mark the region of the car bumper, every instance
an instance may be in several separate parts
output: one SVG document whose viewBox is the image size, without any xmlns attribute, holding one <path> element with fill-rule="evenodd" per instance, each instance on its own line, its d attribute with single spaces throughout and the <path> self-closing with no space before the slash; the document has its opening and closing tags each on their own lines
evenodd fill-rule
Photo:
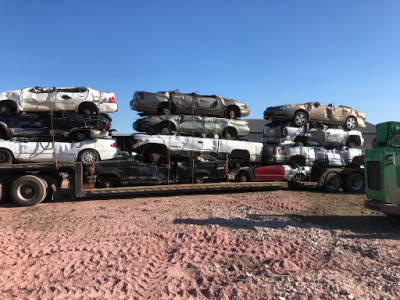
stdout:
<svg viewBox="0 0 400 300">
<path fill-rule="evenodd" d="M 99 109 L 100 113 L 110 113 L 118 111 L 118 105 L 115 103 L 102 103 L 99 105 Z"/>
<path fill-rule="evenodd" d="M 245 117 L 249 116 L 250 112 L 250 110 L 247 106 L 246 108 L 240 108 L 240 115 L 241 117 Z"/>
</svg>

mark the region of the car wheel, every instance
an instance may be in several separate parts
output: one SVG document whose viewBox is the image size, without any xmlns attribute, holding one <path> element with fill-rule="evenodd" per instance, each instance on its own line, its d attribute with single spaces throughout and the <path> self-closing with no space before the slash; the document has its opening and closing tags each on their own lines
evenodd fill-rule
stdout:
<svg viewBox="0 0 400 300">
<path fill-rule="evenodd" d="M 88 137 L 87 132 L 83 131 L 77 131 L 74 135 L 74 139 L 79 142 L 85 141 L 87 138 Z"/>
<path fill-rule="evenodd" d="M 344 125 L 346 129 L 351 130 L 352 130 L 356 127 L 357 123 L 357 121 L 355 117 L 350 116 L 350 117 L 347 118 Z"/>
<path fill-rule="evenodd" d="M 80 152 L 78 159 L 81 162 L 86 165 L 92 164 L 98 161 L 98 156 L 96 152 L 97 151 L 91 150 L 84 150 Z"/>
<path fill-rule="evenodd" d="M 295 182 L 301 182 L 305 180 L 306 176 L 302 173 L 298 173 L 296 174 L 292 177 L 292 181 Z"/>
<path fill-rule="evenodd" d="M 202 175 L 196 175 L 194 178 L 194 183 L 197 184 L 202 184 L 204 181 L 204 179 Z"/>
<path fill-rule="evenodd" d="M 100 178 L 97 178 L 96 183 L 96 187 L 101 188 L 110 188 L 114 186 L 114 182 L 111 176 L 100 176 Z"/>
<path fill-rule="evenodd" d="M 46 184 L 44 180 L 36 176 L 31 175 L 28 175 L 17 178 L 13 183 L 10 191 L 11 197 L 14 203 L 21 206 L 32 206 L 41 202 L 46 198 L 47 192 Z"/>
<path fill-rule="evenodd" d="M 170 115 L 171 113 L 171 109 L 170 111 L 169 107 L 163 107 L 162 110 L 161 109 L 163 115 Z"/>
<path fill-rule="evenodd" d="M 13 156 L 12 156 L 11 152 L 5 149 L 0 149 L 0 164 L 12 164 L 13 160 Z"/>
<path fill-rule="evenodd" d="M 329 193 L 337 193 L 340 189 L 342 185 L 342 179 L 339 174 L 335 173 L 332 173 L 328 174 L 325 180 L 324 186 L 324 190 Z"/>
<path fill-rule="evenodd" d="M 170 129 L 167 127 L 162 127 L 160 131 L 161 134 L 164 135 L 170 135 L 171 133 Z"/>
<path fill-rule="evenodd" d="M 227 112 L 227 114 L 228 118 L 233 119 L 235 119 L 237 117 L 236 114 L 235 109 L 233 108 L 229 108 Z"/>
<path fill-rule="evenodd" d="M 353 140 L 351 142 L 350 140 L 347 144 L 348 148 L 356 148 L 358 146 L 356 142 Z"/>
<path fill-rule="evenodd" d="M 0 113 L 4 115 L 10 115 L 12 112 L 12 110 L 10 106 L 6 104 L 2 104 L 0 107 Z"/>
<path fill-rule="evenodd" d="M 301 111 L 297 111 L 299 112 L 296 112 L 293 118 L 293 123 L 296 127 L 300 127 L 305 125 L 307 122 L 307 118 L 305 113 Z"/>
<path fill-rule="evenodd" d="M 155 149 L 150 149 L 148 153 L 148 156 L 151 162 L 154 163 L 158 163 L 161 157 L 161 153 L 160 153 Z"/>
<path fill-rule="evenodd" d="M 364 192 L 365 187 L 365 183 L 364 178 L 361 174 L 357 173 L 353 173 L 348 176 L 347 177 L 345 180 L 345 191 L 352 193 L 360 193 Z"/>
<path fill-rule="evenodd" d="M 248 182 L 249 180 L 248 176 L 245 175 L 247 174 L 241 173 L 240 173 L 237 178 L 238 181 L 241 182 Z"/>
<path fill-rule="evenodd" d="M 306 142 L 305 139 L 301 138 L 296 138 L 294 142 L 295 142 L 295 146 L 301 147 L 306 146 Z"/>
</svg>

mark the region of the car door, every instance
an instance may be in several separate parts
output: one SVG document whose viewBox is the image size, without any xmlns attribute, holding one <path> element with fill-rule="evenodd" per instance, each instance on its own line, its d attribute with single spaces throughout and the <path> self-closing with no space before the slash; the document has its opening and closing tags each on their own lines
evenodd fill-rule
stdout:
<svg viewBox="0 0 400 300">
<path fill-rule="evenodd" d="M 32 89 L 25 89 L 21 94 L 21 104 L 24 110 L 29 111 L 47 111 L 51 109 L 53 105 L 52 105 L 54 98 L 54 90 L 52 89 L 30 88 Z"/>
<path fill-rule="evenodd" d="M 315 103 L 309 103 L 309 119 L 312 121 L 323 121 L 327 120 L 327 107 L 322 105 L 318 102 L 313 102 Z"/>
<path fill-rule="evenodd" d="M 171 100 L 174 104 L 176 108 L 176 113 L 189 114 L 189 115 L 195 113 L 197 109 L 196 104 L 194 100 L 194 96 L 190 94 L 172 94 L 171 99 Z"/>
<path fill-rule="evenodd" d="M 213 135 L 217 134 L 217 135 L 221 134 L 223 129 L 226 124 L 226 123 L 225 119 L 223 119 L 212 117 L 203 117 L 202 119 L 204 123 L 203 124 L 204 128 L 203 129 L 203 133 L 207 135 Z"/>
<path fill-rule="evenodd" d="M 196 107 L 197 107 L 196 113 L 200 115 L 209 116 L 224 116 L 224 105 L 223 100 L 219 97 L 206 96 L 202 96 L 198 95 L 195 100 L 197 103 Z"/>
<path fill-rule="evenodd" d="M 180 131 L 181 133 L 190 134 L 200 134 L 204 133 L 205 130 L 205 126 L 204 122 L 203 117 L 199 116 L 188 115 L 184 115 L 180 117 L 180 122 L 181 126 Z"/>
<path fill-rule="evenodd" d="M 69 110 L 73 111 L 81 102 L 85 101 L 88 97 L 89 90 L 84 88 L 62 88 L 60 89 L 56 89 L 55 93 L 55 97 L 54 106 L 56 110 Z M 100 100 L 98 96 L 93 99 L 90 99 L 91 102 L 95 102 L 95 104 L 98 104 Z"/>
<path fill-rule="evenodd" d="M 52 142 L 48 141 L 32 142 L 19 141 L 19 158 L 21 161 L 44 162 L 51 162 L 53 159 L 53 149 Z"/>
<path fill-rule="evenodd" d="M 338 146 L 343 144 L 344 136 L 344 131 L 341 129 L 337 129 L 331 128 L 326 130 L 326 138 L 324 144 L 324 146 Z"/>
</svg>

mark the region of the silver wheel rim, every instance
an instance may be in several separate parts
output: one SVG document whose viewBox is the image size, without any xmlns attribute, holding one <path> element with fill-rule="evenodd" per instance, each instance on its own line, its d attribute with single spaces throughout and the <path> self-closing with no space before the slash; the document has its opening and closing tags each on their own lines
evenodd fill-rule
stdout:
<svg viewBox="0 0 400 300">
<path fill-rule="evenodd" d="M 95 160 L 95 154 L 93 152 L 89 151 L 88 152 L 84 152 L 82 156 L 82 159 L 81 159 L 84 164 L 92 164 Z"/>
<path fill-rule="evenodd" d="M 300 113 L 296 115 L 295 120 L 296 125 L 304 125 L 306 121 L 305 115 L 302 113 Z"/>
<path fill-rule="evenodd" d="M 355 127 L 356 123 L 355 119 L 353 118 L 349 118 L 346 123 L 347 128 L 352 129 Z"/>
<path fill-rule="evenodd" d="M 31 200 L 35 198 L 38 192 L 38 191 L 37 187 L 34 184 L 28 183 L 24 184 L 23 184 L 18 188 L 17 192 L 19 199 L 22 199 L 23 201 L 27 201 Z"/>
</svg>

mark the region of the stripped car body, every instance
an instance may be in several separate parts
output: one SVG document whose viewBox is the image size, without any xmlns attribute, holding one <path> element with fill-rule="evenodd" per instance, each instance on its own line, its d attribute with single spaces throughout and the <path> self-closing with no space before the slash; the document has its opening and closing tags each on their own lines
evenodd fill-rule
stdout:
<svg viewBox="0 0 400 300">
<path fill-rule="evenodd" d="M 309 122 L 314 121 L 327 124 L 340 125 L 344 126 L 346 129 L 351 130 L 357 127 L 366 127 L 365 122 L 365 114 L 352 108 L 345 106 L 340 106 L 336 107 L 332 104 L 325 106 L 322 105 L 318 102 L 310 102 L 302 104 L 295 104 L 275 106 L 268 107 L 264 112 L 264 119 L 270 119 L 274 122 L 279 121 L 292 121 L 293 125 L 298 126 L 303 126 Z"/>
<path fill-rule="evenodd" d="M 5 114 L 17 113 L 23 111 L 27 112 L 54 111 L 74 111 L 80 114 L 103 113 L 110 113 L 118 111 L 118 107 L 115 101 L 115 97 L 114 93 L 105 93 L 86 87 L 58 88 L 29 87 L 18 90 L 4 92 L 0 93 L 0 113 Z"/>
<path fill-rule="evenodd" d="M 19 162 L 54 162 L 55 157 L 58 162 L 68 163 L 78 161 L 79 161 L 85 164 L 90 164 L 99 160 L 105 160 L 118 157 L 117 156 L 116 140 L 108 138 L 95 140 L 87 140 L 80 142 L 73 143 L 65 142 L 55 142 L 53 148 L 53 143 L 50 139 L 46 141 L 41 138 L 39 140 L 27 139 L 18 139 L 7 141 L 0 140 L 0 164 L 9 164 Z"/>
<path fill-rule="evenodd" d="M 278 144 L 284 146 L 304 146 L 308 145 L 313 146 L 336 147 L 341 146 L 347 146 L 351 148 L 363 146 L 364 140 L 361 131 L 353 130 L 347 131 L 340 128 L 329 128 L 327 125 L 311 123 L 301 127 L 297 127 L 291 126 L 291 124 L 287 122 L 277 124 L 271 123 L 265 126 L 263 130 L 263 136 L 262 143 Z"/>
<path fill-rule="evenodd" d="M 247 136 L 250 131 L 247 121 L 212 117 L 207 117 L 188 115 L 163 115 L 159 116 L 152 116 L 140 119 L 133 123 L 133 129 L 140 132 L 145 132 L 151 134 L 161 133 L 162 134 L 170 134 L 174 132 L 181 134 L 191 134 L 213 136 L 218 135 L 219 137 L 230 138 L 237 138 L 241 136 Z"/>
<path fill-rule="evenodd" d="M 0 115 L 0 139 L 6 140 L 15 137 L 43 137 L 54 135 L 57 140 L 67 138 L 73 141 L 82 141 L 88 138 L 103 138 L 108 136 L 109 134 L 111 118 L 109 116 L 102 114 L 94 116 L 85 117 L 69 112 L 63 112 L 61 113 L 55 113 L 53 118 L 48 114 L 42 114 L 26 113 L 14 115 Z"/>
<path fill-rule="evenodd" d="M 135 142 L 133 151 L 143 155 L 148 159 L 154 162 L 158 161 L 162 158 L 167 158 L 169 154 L 173 157 L 198 157 L 207 160 L 214 160 L 218 158 L 223 159 L 236 159 L 248 163 L 258 163 L 262 161 L 263 144 L 259 143 L 237 140 L 229 140 L 214 138 L 203 138 L 186 136 L 168 135 L 157 135 L 135 134 L 134 137 Z"/>
<path fill-rule="evenodd" d="M 141 91 L 135 92 L 133 98 L 130 102 L 131 109 L 148 114 L 156 114 L 160 115 L 165 114 L 182 114 L 234 118 L 245 117 L 250 114 L 250 110 L 245 103 L 235 100 L 229 99 L 214 95 L 201 95 L 194 93 L 187 94 L 178 92 L 179 90 L 173 91 L 160 91 L 156 93 Z"/>
</svg>

